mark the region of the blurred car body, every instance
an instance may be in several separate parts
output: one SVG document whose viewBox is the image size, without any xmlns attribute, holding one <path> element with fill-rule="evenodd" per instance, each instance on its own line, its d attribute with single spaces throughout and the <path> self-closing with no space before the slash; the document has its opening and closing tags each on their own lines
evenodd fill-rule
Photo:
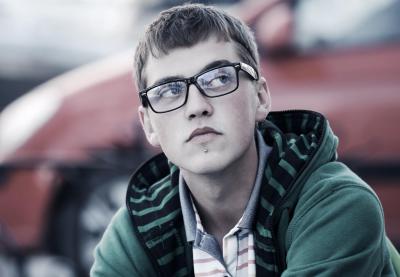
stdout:
<svg viewBox="0 0 400 277">
<path fill-rule="evenodd" d="M 27 251 L 45 247 L 50 249 L 61 255 L 72 257 L 84 255 L 80 260 L 89 259 L 93 245 L 87 253 L 81 249 L 86 249 L 85 244 L 96 243 L 114 212 L 123 203 L 127 178 L 132 171 L 144 158 L 145 149 L 137 124 L 135 107 L 139 103 L 132 89 L 129 58 L 124 55 L 85 67 L 57 78 L 29 93 L 4 110 L 0 118 L 2 148 L 0 154 L 2 158 L 0 196 L 0 220 L 8 237 L 6 248 Z M 96 241 L 81 237 L 82 224 L 86 224 L 87 231 L 95 233 Z M 73 247 L 78 244 L 82 246 L 78 250 Z"/>
<path fill-rule="evenodd" d="M 44 84 L 9 106 L 0 115 L 0 223 L 2 227 L 2 248 L 18 253 L 47 250 L 70 258 L 77 266 L 78 270 L 84 273 L 91 264 L 91 251 L 117 207 L 123 204 L 128 178 L 138 164 L 156 151 L 149 148 L 143 139 L 136 115 L 139 103 L 131 77 L 131 53 L 123 53 L 117 56 L 73 71 Z M 400 78 L 400 35 L 394 32 L 391 38 L 377 36 L 367 40 L 353 41 L 348 44 L 343 40 L 309 39 L 315 43 L 304 44 L 293 42 L 296 51 L 278 58 L 263 51 L 261 66 L 271 91 L 274 110 L 299 109 L 310 109 L 318 111 L 326 115 L 339 139 L 339 159 L 344 161 L 372 186 L 382 201 L 385 212 L 387 234 L 400 247 L 400 213 L 397 202 L 400 195 L 400 130 L 397 123 L 400 119 Z"/>
</svg>

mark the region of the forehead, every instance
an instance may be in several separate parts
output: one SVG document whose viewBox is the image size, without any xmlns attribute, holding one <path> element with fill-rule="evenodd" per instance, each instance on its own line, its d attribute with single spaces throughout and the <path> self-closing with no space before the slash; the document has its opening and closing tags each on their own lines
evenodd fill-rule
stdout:
<svg viewBox="0 0 400 277">
<path fill-rule="evenodd" d="M 234 43 L 229 41 L 219 41 L 213 37 L 201 42 L 191 47 L 177 48 L 172 50 L 166 55 L 156 58 L 150 55 L 144 70 L 144 75 L 147 80 L 147 86 L 150 86 L 159 80 L 167 77 L 174 76 L 189 77 L 199 73 L 199 71 L 207 65 L 217 60 L 227 60 L 231 62 L 238 62 L 239 58 Z"/>
</svg>

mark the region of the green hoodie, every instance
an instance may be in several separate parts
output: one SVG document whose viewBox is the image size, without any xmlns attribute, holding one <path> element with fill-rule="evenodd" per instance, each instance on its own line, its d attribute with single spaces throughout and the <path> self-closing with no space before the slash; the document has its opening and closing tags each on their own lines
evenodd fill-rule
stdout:
<svg viewBox="0 0 400 277">
<path fill-rule="evenodd" d="M 266 120 L 258 125 L 266 143 L 273 148 L 266 162 L 253 230 L 255 241 L 256 267 L 257 276 L 394 276 L 386 243 L 382 207 L 377 197 L 370 187 L 342 163 L 336 161 L 337 139 L 330 128 L 326 119 L 320 114 L 308 111 L 271 112 Z M 161 153 L 142 166 L 132 177 L 128 188 L 126 206 L 119 210 L 108 227 L 95 251 L 95 262 L 91 270 L 91 276 L 193 276 L 192 248 L 186 241 L 178 191 L 179 169 Z"/>
</svg>

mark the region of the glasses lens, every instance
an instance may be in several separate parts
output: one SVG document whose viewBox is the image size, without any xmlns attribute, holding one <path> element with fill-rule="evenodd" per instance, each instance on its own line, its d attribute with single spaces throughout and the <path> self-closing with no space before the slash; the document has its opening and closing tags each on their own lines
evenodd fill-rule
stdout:
<svg viewBox="0 0 400 277">
<path fill-rule="evenodd" d="M 147 92 L 147 97 L 153 109 L 158 112 L 163 112 L 167 111 L 172 110 L 180 106 L 184 103 L 186 95 L 186 83 L 182 81 L 175 81 L 177 82 L 172 82 L 160 85 L 152 89 Z"/>
<path fill-rule="evenodd" d="M 237 76 L 236 69 L 232 66 L 227 66 L 219 68 L 207 72 L 201 75 L 197 78 L 197 82 L 203 90 L 206 95 L 210 97 L 214 97 L 228 93 L 234 91 L 237 87 L 238 83 L 237 82 Z"/>
</svg>

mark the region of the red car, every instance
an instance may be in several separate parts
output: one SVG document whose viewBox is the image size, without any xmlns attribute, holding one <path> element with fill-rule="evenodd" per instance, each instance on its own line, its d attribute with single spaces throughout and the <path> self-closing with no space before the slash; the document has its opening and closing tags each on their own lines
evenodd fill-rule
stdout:
<svg viewBox="0 0 400 277">
<path fill-rule="evenodd" d="M 79 274 L 85 275 L 92 262 L 92 251 L 112 215 L 119 206 L 124 205 L 124 198 L 129 176 L 138 165 L 157 150 L 151 149 L 145 142 L 137 120 L 138 97 L 131 78 L 132 53 L 129 52 L 73 71 L 50 81 L 35 89 L 6 108 L 0 115 L 0 198 L 1 250 L 15 254 L 26 254 L 44 252 L 67 257 Z M 339 159 L 344 161 L 373 187 L 381 199 L 385 212 L 387 235 L 400 248 L 400 211 L 397 204 L 400 193 L 400 130 L 397 124 L 400 119 L 400 32 L 392 20 L 400 21 L 399 3 L 390 9 L 379 9 L 379 13 L 370 13 L 363 17 L 378 22 L 382 17 L 391 24 L 364 30 L 362 35 L 353 28 L 347 32 L 357 34 L 353 36 L 337 35 L 318 37 L 318 32 L 304 32 L 301 18 L 307 19 L 307 4 L 291 7 L 292 20 L 286 21 L 301 27 L 292 31 L 291 51 L 279 56 L 262 40 L 262 69 L 271 91 L 274 110 L 291 109 L 310 109 L 318 111 L 326 115 L 339 138 Z M 255 10 L 249 21 L 256 27 L 264 12 L 273 12 L 275 6 L 271 5 L 260 12 Z M 306 36 L 297 40 L 296 31 Z"/>
</svg>

